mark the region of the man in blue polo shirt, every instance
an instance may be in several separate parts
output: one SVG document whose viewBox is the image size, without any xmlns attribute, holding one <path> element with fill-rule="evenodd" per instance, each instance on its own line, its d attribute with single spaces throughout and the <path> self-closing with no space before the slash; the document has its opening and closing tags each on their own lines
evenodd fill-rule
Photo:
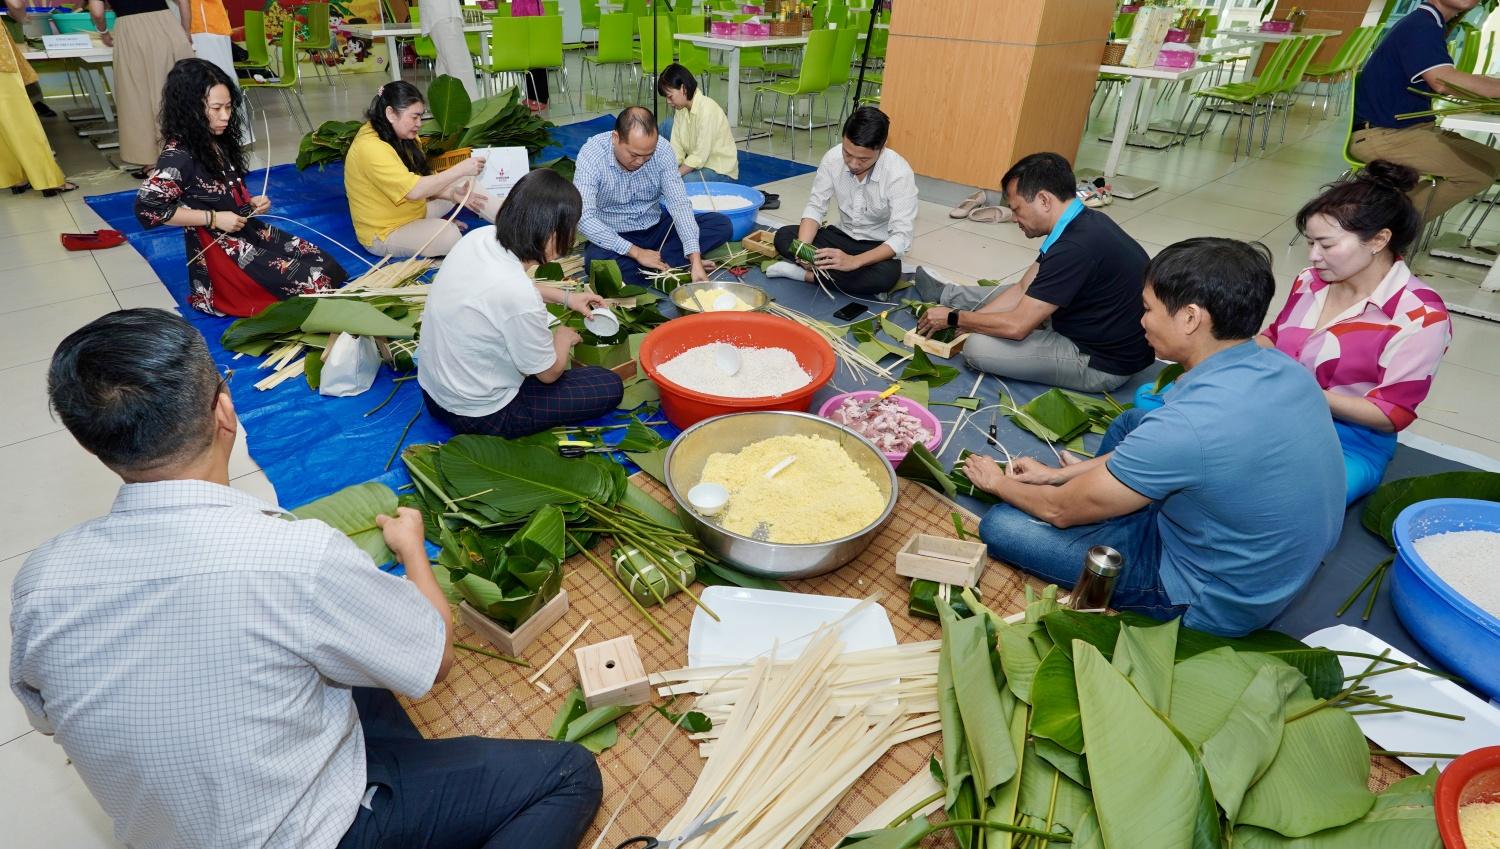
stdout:
<svg viewBox="0 0 1500 849">
<path fill-rule="evenodd" d="M 1306 370 L 1253 342 L 1275 290 L 1269 252 L 1262 246 L 1221 238 L 1195 238 L 1167 247 L 1152 260 L 1145 274 L 1143 327 L 1155 350 L 1187 368 L 1156 410 L 1127 409 L 1113 422 L 1095 459 L 1055 469 L 1028 457 L 1016 457 L 1003 472 L 991 458 L 972 455 L 964 467 L 972 482 L 1003 500 L 985 515 L 979 530 L 992 556 L 1055 583 L 1072 585 L 1090 545 L 1109 545 L 1123 554 L 1125 566 L 1111 605 L 1163 618 L 1182 615 L 1188 627 L 1224 635 L 1240 635 L 1266 626 L 1309 580 L 1339 535 L 1344 513 L 1345 476 L 1324 394 Z"/>
<path fill-rule="evenodd" d="M 1112 218 L 1085 205 L 1076 195 L 1074 174 L 1067 160 L 1057 153 L 1037 153 L 1022 158 L 1002 177 L 1001 184 L 1020 230 L 1030 239 L 1045 236 L 1036 261 L 1017 284 L 999 289 L 946 283 L 919 268 L 914 279 L 921 300 L 940 304 L 924 313 L 917 328 L 928 335 L 947 326 L 971 334 L 961 353 L 973 369 L 1006 377 L 1090 392 L 1113 391 L 1155 360 L 1141 327 L 1141 284 L 1149 255 Z"/>
<path fill-rule="evenodd" d="M 1479 0 L 1428 0 L 1397 22 L 1375 49 L 1357 79 L 1350 153 L 1365 163 L 1381 158 L 1411 167 L 1421 173 L 1442 177 L 1435 189 L 1425 181 L 1412 193 L 1413 202 L 1426 220 L 1433 220 L 1461 202 L 1489 188 L 1500 174 L 1500 151 L 1439 128 L 1433 117 L 1403 119 L 1396 116 L 1431 109 L 1430 96 L 1411 91 L 1454 93 L 1453 86 L 1488 97 L 1500 97 L 1500 79 L 1458 71 L 1446 47 L 1447 23 L 1475 8 Z"/>
</svg>

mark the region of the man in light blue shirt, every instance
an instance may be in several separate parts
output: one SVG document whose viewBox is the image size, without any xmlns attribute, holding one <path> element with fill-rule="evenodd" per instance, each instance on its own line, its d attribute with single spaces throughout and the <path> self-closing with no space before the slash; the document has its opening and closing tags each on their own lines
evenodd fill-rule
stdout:
<svg viewBox="0 0 1500 849">
<path fill-rule="evenodd" d="M 695 215 L 678 168 L 676 155 L 669 141 L 660 136 L 653 114 L 642 106 L 628 107 L 617 118 L 614 131 L 593 136 L 582 146 L 577 160 L 574 182 L 582 197 L 583 211 L 579 227 L 589 242 L 584 254 L 586 261 L 617 260 L 625 283 L 644 284 L 642 269 L 664 270 L 687 265 L 695 282 L 708 279 L 702 256 L 729 241 L 733 228 L 727 217 L 714 211 Z"/>
<path fill-rule="evenodd" d="M 1057 469 L 1019 456 L 1004 470 L 987 457 L 971 457 L 965 468 L 974 483 L 1005 501 L 990 510 L 979 529 L 993 556 L 1059 584 L 1072 585 L 1090 545 L 1115 547 L 1126 559 L 1111 605 L 1164 618 L 1182 614 L 1186 626 L 1223 635 L 1239 635 L 1267 626 L 1306 584 L 1338 537 L 1344 513 L 1344 475 L 1338 443 L 1322 392 L 1306 370 L 1253 342 L 1275 290 L 1269 255 L 1262 246 L 1225 239 L 1197 238 L 1171 245 L 1153 259 L 1145 274 L 1143 328 L 1156 353 L 1187 368 L 1158 410 L 1126 410 L 1113 423 L 1095 459 Z"/>
</svg>

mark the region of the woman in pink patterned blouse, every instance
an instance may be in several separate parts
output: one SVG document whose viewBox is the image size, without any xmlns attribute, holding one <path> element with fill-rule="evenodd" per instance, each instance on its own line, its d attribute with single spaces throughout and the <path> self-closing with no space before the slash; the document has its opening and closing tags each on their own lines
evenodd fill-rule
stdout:
<svg viewBox="0 0 1500 849">
<path fill-rule="evenodd" d="M 1299 275 L 1282 311 L 1256 341 L 1287 353 L 1310 370 L 1325 392 L 1345 457 L 1349 504 L 1376 487 L 1396 448 L 1396 433 L 1416 420 L 1416 408 L 1427 394 L 1452 335 L 1451 321 L 1440 295 L 1414 276 L 1400 256 L 1420 234 L 1421 217 L 1405 194 L 1417 184 L 1418 174 L 1406 166 L 1375 160 L 1352 181 L 1334 185 L 1301 209 L 1295 221 L 1308 241 L 1311 266 Z"/>
</svg>

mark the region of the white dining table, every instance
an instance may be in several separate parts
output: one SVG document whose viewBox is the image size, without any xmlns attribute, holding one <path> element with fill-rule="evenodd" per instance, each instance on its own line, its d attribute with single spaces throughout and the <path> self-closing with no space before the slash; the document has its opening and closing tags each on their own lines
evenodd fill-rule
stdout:
<svg viewBox="0 0 1500 849">
<path fill-rule="evenodd" d="M 1311 28 L 1305 28 L 1298 32 L 1267 32 L 1256 29 L 1221 29 L 1213 34 L 1217 37 L 1232 37 L 1248 43 L 1250 48 L 1244 79 L 1248 81 L 1254 78 L 1261 55 L 1266 45 L 1306 36 L 1322 36 L 1332 38 L 1342 34 L 1342 30 Z"/>
<path fill-rule="evenodd" d="M 755 36 L 720 36 L 702 33 L 679 33 L 674 36 L 675 40 L 687 41 L 726 54 L 729 80 L 726 111 L 732 130 L 736 131 L 737 140 L 743 140 L 738 133 L 740 121 L 739 83 L 741 66 L 740 51 L 747 49 L 753 49 L 804 46 L 808 43 L 809 35 L 759 37 Z M 860 33 L 859 38 L 864 39 L 864 34 Z"/>
<path fill-rule="evenodd" d="M 385 24 L 343 24 L 341 28 L 347 32 L 369 40 L 383 39 L 387 47 L 389 76 L 392 82 L 401 80 L 401 61 L 396 40 L 403 38 L 414 38 L 423 34 L 420 26 L 411 24 L 389 23 Z M 490 66 L 490 39 L 483 36 L 480 40 L 480 62 L 483 69 Z M 467 33 L 489 33 L 492 29 L 491 23 L 487 20 L 480 23 L 465 24 L 463 30 Z M 482 90 L 488 92 L 488 73 L 481 73 L 479 82 Z"/>
<path fill-rule="evenodd" d="M 74 130 L 80 137 L 87 138 L 99 150 L 118 148 L 116 115 L 111 97 L 107 69 L 113 64 L 113 48 L 97 42 L 87 48 L 25 50 L 22 55 L 29 61 L 78 60 L 84 65 L 80 77 L 85 91 L 93 105 L 92 111 L 75 110 L 63 113 L 70 122 L 83 125 Z"/>
<path fill-rule="evenodd" d="M 1101 174 L 1111 186 L 1111 193 L 1124 199 L 1135 199 L 1159 188 L 1159 184 L 1149 180 L 1118 173 L 1119 161 L 1127 143 L 1156 147 L 1170 145 L 1172 138 L 1159 145 L 1154 143 L 1150 121 L 1154 99 L 1142 96 L 1147 87 L 1161 81 L 1170 83 L 1184 81 L 1211 71 L 1214 65 L 1199 63 L 1185 69 L 1149 67 L 1141 68 L 1102 64 L 1098 72 L 1125 76 L 1129 79 L 1117 115 L 1116 124 L 1110 140 L 1110 148 L 1103 171 L 1079 169 L 1079 179 L 1090 179 Z M 1146 104 L 1143 117 L 1137 115 L 1142 103 Z"/>
</svg>

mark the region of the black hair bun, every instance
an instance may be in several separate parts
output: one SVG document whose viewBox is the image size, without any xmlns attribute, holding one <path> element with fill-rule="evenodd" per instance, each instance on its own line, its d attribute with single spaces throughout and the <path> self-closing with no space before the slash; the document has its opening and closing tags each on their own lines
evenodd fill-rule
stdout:
<svg viewBox="0 0 1500 849">
<path fill-rule="evenodd" d="M 1419 183 L 1420 175 L 1414 168 L 1385 160 L 1376 160 L 1367 164 L 1358 175 L 1359 180 L 1396 190 L 1402 193 L 1410 192 Z"/>
</svg>

